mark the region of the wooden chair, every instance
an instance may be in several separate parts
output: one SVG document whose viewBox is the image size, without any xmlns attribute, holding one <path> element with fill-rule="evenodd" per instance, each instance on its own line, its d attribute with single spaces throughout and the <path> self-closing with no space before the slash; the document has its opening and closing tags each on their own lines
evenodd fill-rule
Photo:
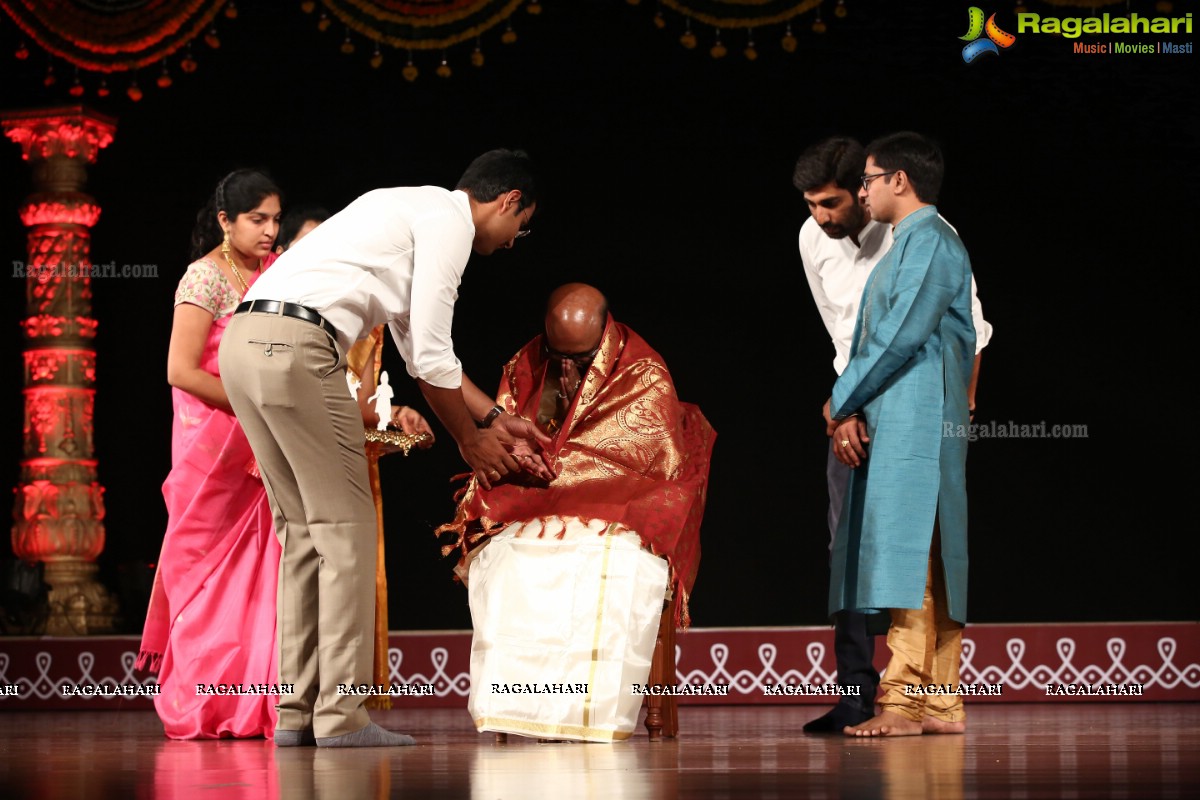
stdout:
<svg viewBox="0 0 1200 800">
<path fill-rule="evenodd" d="M 674 686 L 676 682 L 675 641 L 675 598 L 666 602 L 660 621 L 648 682 L 652 685 Z M 676 738 L 678 731 L 677 698 L 673 695 L 647 695 L 644 702 L 647 712 L 644 723 L 651 742 L 661 741 L 662 737 Z"/>
</svg>

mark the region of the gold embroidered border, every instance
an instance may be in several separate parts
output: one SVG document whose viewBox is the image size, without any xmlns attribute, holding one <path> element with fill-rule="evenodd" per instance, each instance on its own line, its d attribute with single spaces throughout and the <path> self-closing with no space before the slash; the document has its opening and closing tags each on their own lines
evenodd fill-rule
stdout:
<svg viewBox="0 0 1200 800">
<path fill-rule="evenodd" d="M 482 717 L 474 720 L 476 729 L 481 732 L 485 730 L 515 733 L 519 735 L 529 735 L 544 738 L 552 738 L 558 736 L 574 736 L 583 739 L 609 741 L 622 741 L 631 737 L 634 732 L 611 731 L 585 726 L 536 723 L 499 717 Z"/>
<path fill-rule="evenodd" d="M 601 569 L 599 589 L 597 601 L 597 608 L 589 672 L 588 691 L 584 698 L 583 713 L 583 727 L 589 727 L 592 698 L 592 689 L 594 685 L 599 656 L 598 650 L 601 639 L 608 566 L 612 543 L 615 535 L 616 523 L 611 523 L 605 533 L 605 546 Z"/>
</svg>

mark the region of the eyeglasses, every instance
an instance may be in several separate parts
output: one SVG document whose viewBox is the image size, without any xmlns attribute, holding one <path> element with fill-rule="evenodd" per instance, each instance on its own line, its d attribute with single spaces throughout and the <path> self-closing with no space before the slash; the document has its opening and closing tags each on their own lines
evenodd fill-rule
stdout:
<svg viewBox="0 0 1200 800">
<path fill-rule="evenodd" d="M 569 360 L 575 362 L 576 366 L 582 368 L 588 367 L 600 348 L 600 344 L 589 351 L 571 354 L 561 352 L 549 347 L 544 341 L 542 348 L 544 357 L 548 359 Z"/>
<path fill-rule="evenodd" d="M 527 216 L 516 234 L 515 233 L 514 239 L 524 238 L 533 232 L 527 227 L 529 222 L 529 217 Z"/>
<path fill-rule="evenodd" d="M 859 177 L 863 188 L 865 191 L 869 191 L 869 185 L 871 181 L 877 178 L 896 174 L 902 170 L 896 170 L 894 171 L 882 172 L 869 175 L 865 174 Z"/>
</svg>

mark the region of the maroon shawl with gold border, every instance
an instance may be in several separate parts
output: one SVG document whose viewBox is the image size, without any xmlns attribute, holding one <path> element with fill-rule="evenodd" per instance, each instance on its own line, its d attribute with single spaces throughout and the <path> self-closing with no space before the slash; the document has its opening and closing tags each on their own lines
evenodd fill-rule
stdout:
<svg viewBox="0 0 1200 800">
<path fill-rule="evenodd" d="M 442 549 L 446 554 L 460 548 L 464 555 L 477 543 L 515 521 L 571 516 L 622 523 L 638 533 L 650 552 L 668 558 L 672 585 L 680 602 L 677 623 L 684 628 L 691 622 L 686 605 L 696 577 L 700 555 L 699 531 L 704 509 L 711 452 L 716 434 L 696 405 L 680 402 L 663 359 L 642 338 L 609 316 L 599 349 L 548 452 L 558 477 L 548 485 L 523 474 L 484 491 L 473 477 L 459 496 L 455 520 L 436 530 L 458 534 L 458 540 Z M 508 412 L 536 420 L 547 368 L 539 334 L 505 366 L 497 401 Z"/>
</svg>

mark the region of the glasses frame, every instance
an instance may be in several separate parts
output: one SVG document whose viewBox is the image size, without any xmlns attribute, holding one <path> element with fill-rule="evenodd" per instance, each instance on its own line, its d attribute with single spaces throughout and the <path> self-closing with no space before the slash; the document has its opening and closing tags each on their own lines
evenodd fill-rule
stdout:
<svg viewBox="0 0 1200 800">
<path fill-rule="evenodd" d="M 529 217 L 526 217 L 520 228 L 513 238 L 516 239 L 520 239 L 526 237 L 532 233 L 532 230 L 527 227 L 529 223 Z M 528 210 L 528 206 L 526 209 L 522 209 L 521 211 Z"/>
<path fill-rule="evenodd" d="M 578 368 L 587 368 L 594 359 L 602 345 L 602 343 L 589 351 L 571 354 L 563 353 L 551 348 L 545 340 L 543 340 L 542 347 L 543 354 L 546 360 L 554 359 L 563 360 L 570 360 L 574 362 Z"/>
<path fill-rule="evenodd" d="M 869 191 L 869 185 L 871 181 L 877 178 L 883 177 L 896 174 L 903 170 L 895 170 L 871 174 L 864 174 L 859 177 L 864 191 Z"/>
</svg>

